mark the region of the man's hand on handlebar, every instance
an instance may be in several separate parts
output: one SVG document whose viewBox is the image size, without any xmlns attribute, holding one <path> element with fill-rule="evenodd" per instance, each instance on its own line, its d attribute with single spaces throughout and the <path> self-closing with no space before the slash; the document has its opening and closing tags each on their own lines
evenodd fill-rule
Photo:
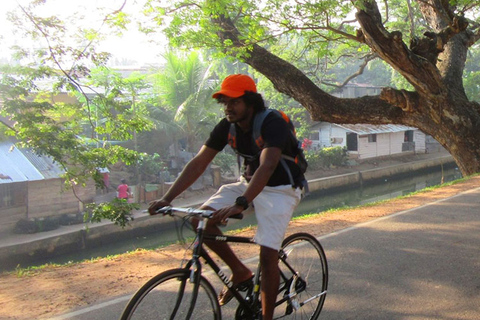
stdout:
<svg viewBox="0 0 480 320">
<path fill-rule="evenodd" d="M 243 212 L 243 208 L 237 205 L 231 205 L 233 206 L 225 207 L 215 212 L 211 219 L 212 220 L 217 223 L 224 225 L 227 223 L 229 217 L 231 217 L 239 215 L 237 219 L 242 217 L 241 213 Z"/>
<path fill-rule="evenodd" d="M 149 203 L 149 206 L 148 211 L 150 215 L 154 215 L 158 214 L 157 211 L 159 209 L 171 205 L 170 202 L 167 201 L 162 199 L 158 199 Z"/>
</svg>

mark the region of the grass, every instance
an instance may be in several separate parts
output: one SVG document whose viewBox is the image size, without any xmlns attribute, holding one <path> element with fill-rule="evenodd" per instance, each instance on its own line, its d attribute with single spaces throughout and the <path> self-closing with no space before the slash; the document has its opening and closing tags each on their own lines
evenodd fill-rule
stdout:
<svg viewBox="0 0 480 320">
<path fill-rule="evenodd" d="M 426 193 L 440 188 L 457 184 L 465 181 L 470 178 L 461 178 L 456 180 L 445 183 L 433 186 L 427 187 L 421 190 L 414 191 L 405 195 L 399 196 L 395 198 L 388 199 L 376 201 L 356 206 L 345 206 L 329 209 L 325 211 L 317 213 L 313 212 L 298 216 L 295 217 L 291 220 L 299 220 L 326 215 L 330 213 L 334 213 L 348 209 L 354 209 L 364 207 L 370 207 L 385 203 L 390 201 L 402 199 L 407 198 L 414 196 L 418 194 Z"/>
<path fill-rule="evenodd" d="M 69 262 L 61 264 L 49 263 L 38 266 L 21 267 L 18 264 L 14 271 L 10 272 L 4 272 L 4 274 L 16 274 L 17 277 L 22 277 L 31 276 L 47 268 L 54 267 L 62 267 L 69 266 L 74 264 L 74 262 L 70 261 Z"/>
</svg>

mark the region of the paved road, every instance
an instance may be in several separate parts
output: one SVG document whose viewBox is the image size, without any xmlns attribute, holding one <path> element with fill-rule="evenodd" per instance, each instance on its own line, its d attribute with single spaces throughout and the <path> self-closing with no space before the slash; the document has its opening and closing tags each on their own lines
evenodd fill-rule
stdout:
<svg viewBox="0 0 480 320">
<path fill-rule="evenodd" d="M 430 319 L 459 320 L 480 320 L 480 187 L 457 196 L 440 201 L 412 210 L 405 211 L 324 236 L 320 239 L 326 251 L 330 273 L 329 290 L 324 307 L 319 319 L 339 320 L 348 319 L 422 320 Z M 128 297 L 121 297 L 91 308 L 82 310 L 54 319 L 117 319 Z M 224 311 L 228 314 L 223 318 L 231 319 L 232 302 L 229 309 Z"/>
</svg>

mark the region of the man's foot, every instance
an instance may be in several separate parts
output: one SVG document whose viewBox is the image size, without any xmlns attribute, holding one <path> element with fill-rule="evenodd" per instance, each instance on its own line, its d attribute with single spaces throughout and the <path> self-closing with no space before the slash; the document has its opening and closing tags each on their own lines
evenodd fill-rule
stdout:
<svg viewBox="0 0 480 320">
<path fill-rule="evenodd" d="M 235 289 L 239 291 L 244 292 L 246 291 L 253 286 L 253 279 L 254 275 L 251 275 L 249 278 L 237 284 L 233 284 L 232 289 L 230 290 L 235 290 Z M 222 306 L 228 303 L 233 297 L 233 295 L 229 289 L 228 289 L 225 285 L 218 297 L 218 301 L 220 306 Z"/>
</svg>

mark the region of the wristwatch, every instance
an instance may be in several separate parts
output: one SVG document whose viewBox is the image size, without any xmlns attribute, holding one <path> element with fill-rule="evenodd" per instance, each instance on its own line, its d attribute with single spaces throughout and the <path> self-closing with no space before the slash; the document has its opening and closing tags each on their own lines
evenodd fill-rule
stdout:
<svg viewBox="0 0 480 320">
<path fill-rule="evenodd" d="M 244 210 L 246 210 L 249 206 L 248 200 L 243 196 L 241 196 L 237 198 L 236 197 L 235 204 L 236 205 L 243 207 Z"/>
</svg>

